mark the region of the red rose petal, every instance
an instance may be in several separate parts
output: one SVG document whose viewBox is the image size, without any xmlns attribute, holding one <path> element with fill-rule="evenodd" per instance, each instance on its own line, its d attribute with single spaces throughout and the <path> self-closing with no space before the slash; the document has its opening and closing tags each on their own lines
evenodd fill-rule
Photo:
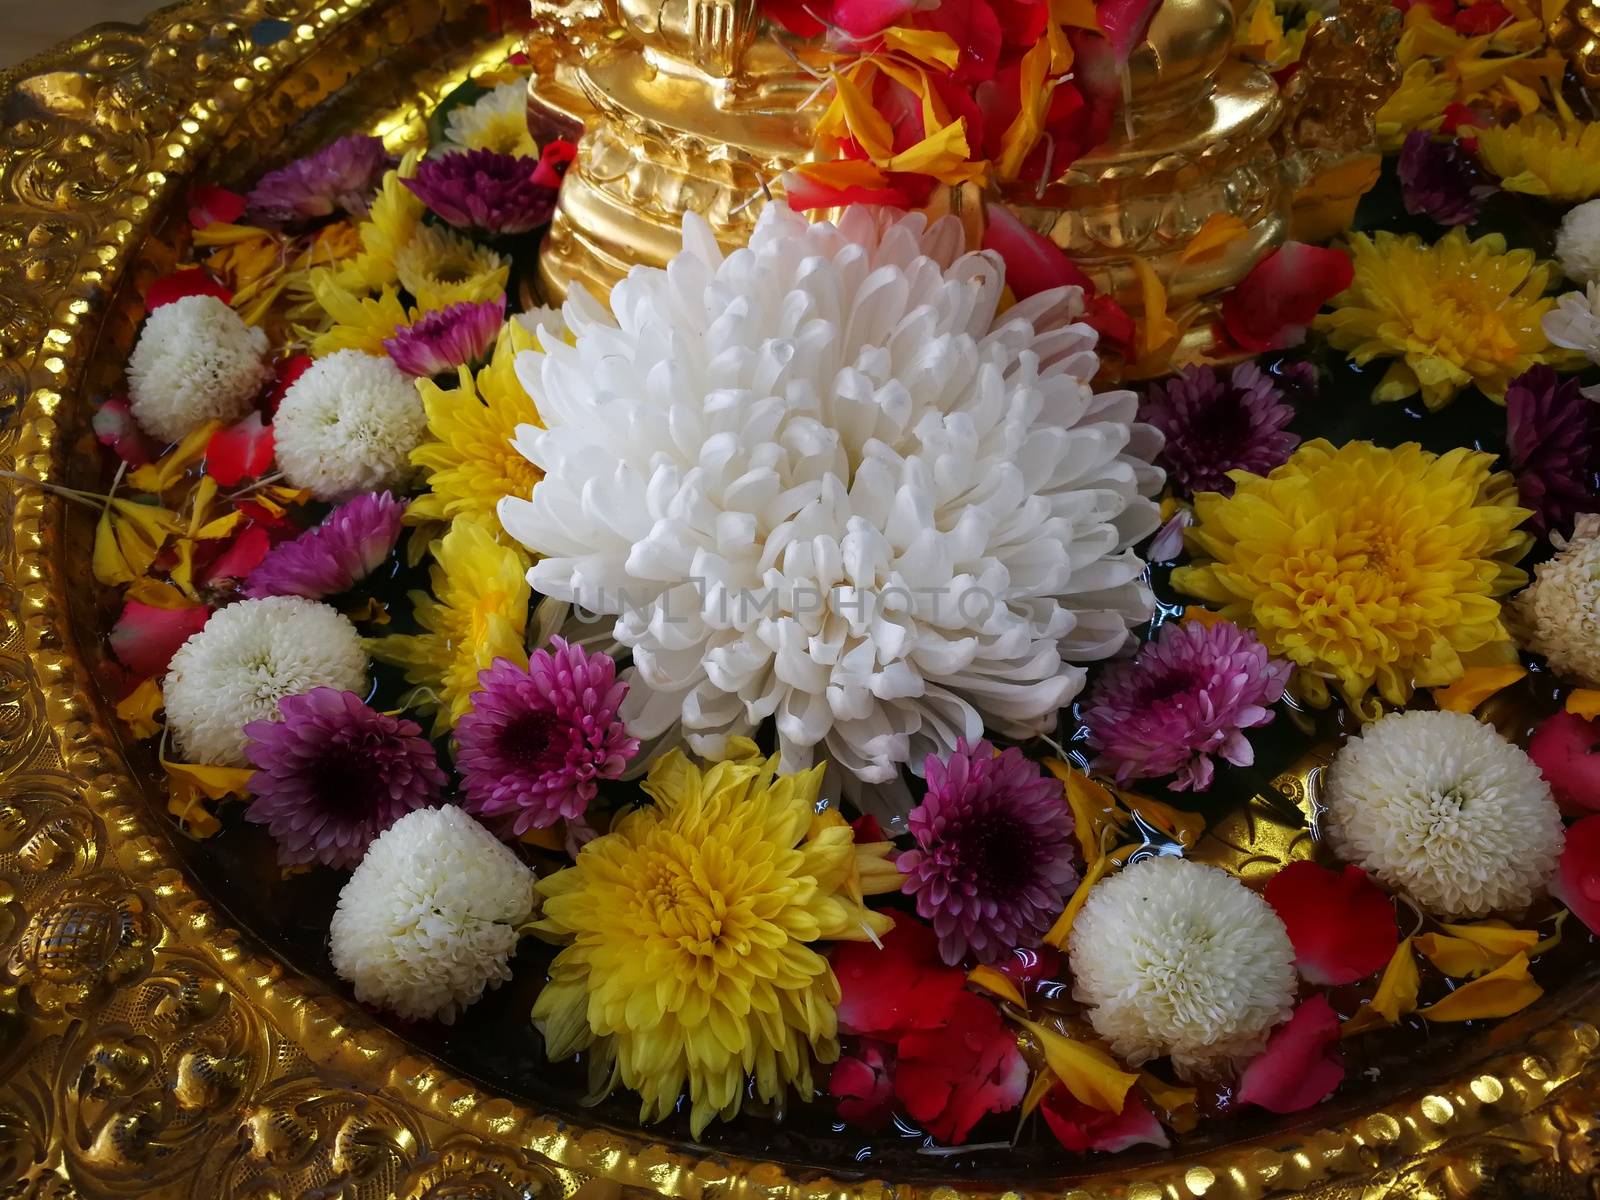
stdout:
<svg viewBox="0 0 1600 1200">
<path fill-rule="evenodd" d="M 1600 814 L 1581 819 L 1567 829 L 1563 851 L 1558 864 L 1556 884 L 1552 891 L 1591 932 L 1600 933 Z"/>
<path fill-rule="evenodd" d="M 890 1041 L 911 1030 L 934 1028 L 945 1021 L 951 997 L 963 989 L 966 977 L 959 969 L 947 967 L 939 956 L 936 936 L 930 928 L 903 914 L 894 914 L 895 926 L 882 940 L 882 949 L 869 942 L 842 943 L 832 951 L 832 964 L 842 992 L 837 1016 L 841 1033 L 881 1036 Z"/>
<path fill-rule="evenodd" d="M 220 187 L 203 183 L 192 186 L 188 196 L 188 215 L 191 225 L 197 229 L 202 229 L 214 223 L 234 224 L 243 215 L 247 202 L 244 196 Z"/>
<path fill-rule="evenodd" d="M 146 290 L 144 297 L 147 310 L 152 311 L 166 304 L 191 295 L 212 295 L 226 303 L 231 303 L 232 292 L 201 268 L 196 267 L 178 271 L 153 281 Z"/>
<path fill-rule="evenodd" d="M 204 626 L 212 610 L 203 605 L 173 608 L 163 608 L 131 600 L 126 602 L 107 639 L 115 656 L 134 673 L 147 678 L 164 674 L 173 655 L 181 645 Z"/>
<path fill-rule="evenodd" d="M 1347 864 L 1341 873 L 1308 861 L 1298 861 L 1280 870 L 1266 884 L 1265 897 L 1284 923 L 1295 950 L 1296 963 L 1303 977 L 1321 986 L 1343 985 L 1376 973 L 1388 963 L 1398 943 L 1398 927 L 1392 900 L 1369 880 L 1361 868 Z"/>
<path fill-rule="evenodd" d="M 1040 1109 L 1046 1123 L 1064 1148 L 1075 1153 L 1094 1151 L 1114 1153 L 1139 1145 L 1169 1146 L 1170 1142 L 1164 1129 L 1141 1097 L 1130 1091 L 1120 1115 L 1085 1105 L 1059 1084 L 1046 1095 Z"/>
<path fill-rule="evenodd" d="M 873 814 L 866 814 L 851 822 L 853 840 L 859 844 L 869 844 L 890 840 Z"/>
<path fill-rule="evenodd" d="M 1529 741 L 1526 751 L 1551 787 L 1557 802 L 1566 816 L 1574 817 L 1600 810 L 1600 723 L 1565 711 L 1558 711 L 1541 723 Z"/>
<path fill-rule="evenodd" d="M 203 580 L 208 585 L 215 585 L 225 580 L 236 580 L 245 578 L 265 557 L 272 544 L 272 539 L 267 530 L 259 525 L 251 524 L 236 533 L 225 549 L 210 565 Z"/>
<path fill-rule="evenodd" d="M 143 466 L 155 460 L 160 454 L 162 446 L 144 433 L 133 417 L 128 399 L 124 396 L 115 396 L 104 401 L 96 410 L 90 422 L 99 442 L 109 447 L 120 459 L 131 467 Z"/>
<path fill-rule="evenodd" d="M 1327 1099 L 1343 1080 L 1346 1071 L 1340 1044 L 1339 1018 L 1326 997 L 1318 994 L 1298 1005 L 1290 1019 L 1274 1032 L 1262 1053 L 1247 1066 L 1241 1077 L 1236 1099 L 1278 1113 L 1297 1112 Z"/>
<path fill-rule="evenodd" d="M 252 412 L 242 420 L 213 434 L 207 445 L 205 456 L 205 471 L 224 487 L 233 487 L 246 478 L 256 478 L 266 473 L 273 465 L 274 435 L 271 426 L 264 424 L 260 412 Z"/>
<path fill-rule="evenodd" d="M 876 1041 L 863 1040 L 855 1055 L 842 1056 L 834 1066 L 828 1085 L 829 1093 L 839 1101 L 837 1108 L 840 1117 L 850 1123 L 871 1129 L 878 1129 L 887 1124 L 894 1106 L 894 1087 L 889 1056 L 890 1048 Z"/>
<path fill-rule="evenodd" d="M 263 403 L 265 411 L 269 419 L 274 416 L 286 392 L 310 367 L 313 361 L 309 355 L 299 354 L 278 360 L 274 365 L 274 380 Z"/>
<path fill-rule="evenodd" d="M 874 188 L 854 185 L 842 188 L 833 187 L 808 175 L 792 171 L 783 176 L 782 185 L 787 202 L 793 211 L 804 212 L 820 208 L 842 207 L 857 204 L 902 208 L 912 208 L 911 196 L 892 176 L 888 187 Z"/>
<path fill-rule="evenodd" d="M 834 0 L 829 23 L 856 39 L 872 37 L 897 22 L 917 7 L 916 0 Z"/>
<path fill-rule="evenodd" d="M 1223 299 L 1222 322 L 1233 343 L 1252 353 L 1285 348 L 1302 341 L 1307 327 L 1326 301 L 1349 287 L 1353 279 L 1353 266 L 1348 253 L 1290 241 L 1259 262 Z"/>
<path fill-rule="evenodd" d="M 1004 262 L 1007 284 L 1018 299 L 1025 299 L 1040 292 L 1064 286 L 1076 286 L 1083 289 L 1085 296 L 1094 294 L 1095 284 L 1054 242 L 1026 225 L 1003 205 L 991 204 L 986 209 L 987 218 L 982 247 L 999 255 Z"/>
<path fill-rule="evenodd" d="M 1029 1069 L 1017 1046 L 1016 1037 L 992 1004 L 971 992 L 959 991 L 953 998 L 946 1023 L 937 1029 L 908 1033 L 899 1040 L 894 1083 L 896 1094 L 908 1113 L 940 1141 L 954 1145 L 964 1141 L 974 1124 L 986 1114 L 1006 1112 L 1019 1105 L 1027 1087 Z"/>
</svg>

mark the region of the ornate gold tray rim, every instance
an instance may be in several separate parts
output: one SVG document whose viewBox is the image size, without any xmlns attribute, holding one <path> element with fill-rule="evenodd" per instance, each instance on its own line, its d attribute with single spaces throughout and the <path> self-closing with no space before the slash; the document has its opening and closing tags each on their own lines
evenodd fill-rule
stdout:
<svg viewBox="0 0 1600 1200">
<path fill-rule="evenodd" d="M 1600 1103 L 1600 987 L 1571 988 L 1485 1039 L 1491 1048 L 1471 1070 L 1368 1111 L 1207 1150 L 1188 1160 L 1117 1170 L 1081 1180 L 906 1182 L 838 1179 L 799 1165 L 751 1161 L 607 1128 L 577 1126 L 483 1091 L 423 1055 L 329 989 L 286 966 L 225 921 L 188 881 L 120 746 L 70 622 L 65 506 L 33 489 L 5 486 L 13 518 L 0 581 L 0 668 L 20 682 L 12 691 L 34 751 L 7 772 L 0 796 L 24 827 L 59 810 L 90 828 L 85 848 L 71 860 L 0 855 L 6 871 L 34 873 L 11 893 L 8 966 L 12 1017 L 0 1106 L 11 1104 L 29 1058 L 76 1045 L 103 1020 L 110 995 L 175 966 L 212 975 L 258 1029 L 256 1086 L 187 1137 L 194 1164 L 222 1169 L 250 1149 L 251 1104 L 285 1088 L 379 1106 L 399 1129 L 388 1141 L 421 1197 L 428 1180 L 529 1179 L 568 1195 L 590 1180 L 670 1196 L 948 1196 L 1007 1188 L 1093 1197 L 1466 1195 L 1508 1164 L 1589 1170 Z M 103 26 L 0 75 L 0 113 L 55 97 L 41 139 L 24 121 L 0 135 L 0 253 L 13 268 L 0 281 L 0 435 L 0 454 L 14 471 L 42 480 L 62 480 L 82 414 L 74 414 L 110 303 L 188 180 L 184 168 L 207 158 L 231 132 L 280 133 L 311 99 L 356 76 L 384 53 L 464 8 L 467 0 L 249 0 L 234 7 L 195 1 L 160 10 L 135 29 Z M 29 934 L 86 887 L 119 900 L 141 933 L 139 965 L 64 1000 L 48 990 L 25 949 Z M 82 1150 L 58 1129 L 32 1162 L 12 1161 L 25 1187 L 72 1179 L 72 1194 L 215 1195 L 210 1168 L 146 1191 L 99 1190 Z M 36 238 L 54 222 L 89 233 L 69 263 Z M 287 22 L 293 31 L 271 46 L 251 46 L 247 27 L 262 19 Z M 138 100 L 141 126 L 116 136 L 107 106 L 130 103 Z M 107 188 L 93 156 L 112 152 L 137 156 Z M 64 1110 L 78 1087 L 57 1063 L 55 1106 Z M 319 80 L 307 64 L 330 53 L 348 60 Z M 340 1170 L 338 1138 L 315 1151 Z M 184 44 L 206 47 L 192 57 L 168 51 Z"/>
</svg>

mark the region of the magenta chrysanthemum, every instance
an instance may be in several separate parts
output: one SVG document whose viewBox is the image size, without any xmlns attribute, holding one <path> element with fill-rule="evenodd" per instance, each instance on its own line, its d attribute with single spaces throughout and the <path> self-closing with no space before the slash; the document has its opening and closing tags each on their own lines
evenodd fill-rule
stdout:
<svg viewBox="0 0 1600 1200">
<path fill-rule="evenodd" d="M 1263 475 L 1285 462 L 1301 439 L 1286 429 L 1294 410 L 1283 401 L 1282 386 L 1252 362 L 1238 364 L 1227 377 L 1210 367 L 1191 366 L 1167 381 L 1152 385 L 1138 419 L 1161 430 L 1166 444 L 1155 462 L 1166 470 L 1176 494 L 1186 497 L 1209 491 L 1231 494 L 1234 485 L 1227 472 L 1240 469 Z M 1284 367 L 1282 382 L 1298 390 L 1315 389 L 1315 372 L 1306 363 Z"/>
<path fill-rule="evenodd" d="M 470 150 L 422 163 L 414 176 L 402 181 L 436 214 L 451 225 L 490 234 L 517 234 L 547 224 L 554 208 L 557 189 L 535 181 L 534 176 L 539 167 L 539 160 L 480 150 Z"/>
<path fill-rule="evenodd" d="M 284 865 L 319 863 L 338 868 L 354 868 L 373 839 L 401 816 L 436 800 L 447 779 L 417 724 L 375 711 L 354 693 L 323 687 L 279 700 L 280 720 L 248 722 L 246 756 L 257 769 L 248 783 L 253 796 L 246 813 L 248 820 L 266 826 L 278 845 L 279 862 Z"/>
<path fill-rule="evenodd" d="M 314 153 L 265 174 L 247 197 L 247 219 L 258 224 L 279 225 L 313 220 L 340 212 L 366 216 L 371 196 L 391 162 L 379 138 L 355 135 L 335 140 Z"/>
<path fill-rule="evenodd" d="M 1059 784 L 1013 747 L 997 755 L 987 740 L 970 747 L 961 739 L 945 762 L 930 754 L 925 762 L 927 793 L 907 819 L 918 848 L 899 855 L 896 865 L 906 877 L 902 891 L 915 896 L 918 914 L 933 924 L 944 960 L 953 966 L 969 953 L 982 962 L 993 962 L 1014 948 L 1032 946 L 1057 917 L 1078 876 L 1074 864 L 1074 821 Z"/>
<path fill-rule="evenodd" d="M 1256 636 L 1225 620 L 1209 625 L 1196 621 L 1170 623 L 1133 658 L 1107 666 L 1091 694 L 1081 719 L 1089 732 L 1089 743 L 1099 754 L 1094 768 L 1114 775 L 1116 782 L 1173 775 L 1174 790 L 1206 791 L 1213 779 L 1212 753 L 1238 766 L 1253 763 L 1253 750 L 1243 731 L 1269 723 L 1275 717 L 1271 708 L 1282 696 L 1291 671 L 1289 662 L 1272 659 Z"/>
<path fill-rule="evenodd" d="M 245 579 L 243 591 L 249 598 L 294 594 L 315 600 L 346 591 L 378 567 L 387 557 L 401 534 L 405 504 L 386 492 L 357 496 L 336 508 L 321 524 L 272 549 Z"/>
<path fill-rule="evenodd" d="M 617 680 L 614 661 L 603 653 L 590 654 L 556 636 L 549 651 L 535 651 L 526 669 L 502 658 L 479 674 L 480 690 L 473 695 L 473 708 L 457 723 L 457 767 L 462 773 L 466 809 L 481 817 L 507 819 L 513 835 L 581 817 L 596 794 L 598 780 L 618 778 L 640 745 L 616 716 L 628 686 Z"/>
<path fill-rule="evenodd" d="M 473 366 L 483 360 L 495 344 L 504 319 L 504 303 L 502 299 L 480 302 L 461 302 L 427 314 L 411 326 L 398 329 L 383 345 L 390 358 L 402 372 L 415 377 L 430 377 L 454 371 L 461 365 Z"/>
<path fill-rule="evenodd" d="M 1542 537 L 1554 533 L 1571 535 L 1577 515 L 1594 510 L 1597 474 L 1600 470 L 1600 409 L 1586 397 L 1577 376 L 1563 377 L 1547 365 L 1536 365 L 1511 381 L 1506 392 L 1508 450 L 1518 487 L 1520 504 L 1533 511 L 1526 524 Z"/>
</svg>

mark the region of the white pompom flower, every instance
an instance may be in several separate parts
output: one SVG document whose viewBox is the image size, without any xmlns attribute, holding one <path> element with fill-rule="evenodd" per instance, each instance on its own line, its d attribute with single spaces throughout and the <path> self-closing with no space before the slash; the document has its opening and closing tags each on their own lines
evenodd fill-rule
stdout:
<svg viewBox="0 0 1600 1200">
<path fill-rule="evenodd" d="M 436 1019 L 449 1023 L 488 988 L 511 978 L 508 961 L 518 941 L 518 926 L 531 915 L 535 877 L 514 852 L 457 807 L 418 809 L 400 818 L 374 840 L 342 890 L 331 924 L 331 960 L 338 974 L 353 985 L 357 999 L 386 1008 L 409 1020 Z"/>
<path fill-rule="evenodd" d="M 1523 751 L 1468 714 L 1441 710 L 1390 713 L 1350 740 L 1337 755 L 1327 776 L 1325 827 L 1334 852 L 1364 868 L 1388 888 L 1406 894 L 1427 911 L 1445 918 L 1480 917 L 1492 912 L 1521 910 L 1546 889 L 1564 842 L 1560 813 L 1538 768 Z"/>
<path fill-rule="evenodd" d="M 1600 514 L 1579 514 L 1570 540 L 1554 534 L 1551 539 L 1558 553 L 1534 569 L 1534 582 L 1516 597 L 1513 608 L 1520 640 L 1525 648 L 1546 658 L 1555 674 L 1588 688 L 1600 688 Z"/>
<path fill-rule="evenodd" d="M 323 686 L 366 694 L 369 660 L 353 623 L 329 605 L 290 595 L 242 601 L 220 609 L 173 654 L 162 688 L 168 726 L 180 755 L 189 762 L 240 767 L 247 766 L 245 724 L 253 720 L 279 720 L 278 701 Z"/>
<path fill-rule="evenodd" d="M 1571 279 L 1581 284 L 1600 283 L 1600 199 L 1594 199 L 1578 205 L 1568 211 L 1563 218 L 1555 238 L 1555 252 L 1565 274 Z"/>
<path fill-rule="evenodd" d="M 862 781 L 878 783 L 988 732 L 1022 738 L 1048 728 L 1083 685 L 1082 663 L 1114 655 L 1153 608 L 1132 544 L 1155 529 L 1158 433 L 1135 423 L 1135 395 L 1091 389 L 1098 362 L 1078 288 L 1045 292 L 999 313 L 1004 266 L 992 253 L 965 253 L 958 223 L 853 206 L 836 227 L 769 205 L 745 248 L 724 257 L 701 217 L 684 217 L 684 249 L 664 270 L 636 269 L 612 291 L 610 314 L 576 288 L 563 310 L 571 341 L 520 354 L 516 369 L 547 427 L 521 426 L 516 446 L 545 474 L 531 496 L 501 501 L 504 527 L 542 557 L 529 574 L 536 591 L 610 617 L 634 664 L 626 715 L 631 733 L 656 738 L 680 724 L 694 749 L 709 756 L 774 717 L 784 772 L 806 768 L 820 749 Z"/>
<path fill-rule="evenodd" d="M 339 501 L 363 492 L 403 488 L 411 476 L 410 454 L 426 437 L 427 418 L 415 385 L 389 359 L 347 349 L 317 360 L 288 389 L 274 419 L 276 461 L 291 485 L 308 488 L 321 501 Z"/>
<path fill-rule="evenodd" d="M 142 428 L 162 441 L 175 442 L 211 420 L 232 423 L 246 416 L 271 376 L 269 341 L 262 330 L 247 325 L 225 302 L 213 295 L 190 295 L 162 305 L 150 313 L 127 363 L 127 379 L 131 412 Z"/>
<path fill-rule="evenodd" d="M 1263 898 L 1223 870 L 1171 856 L 1153 856 L 1134 863 L 1094 886 L 1074 922 L 1068 944 L 1076 999 L 1087 1006 L 1093 1028 L 1128 1062 L 1136 1064 L 1167 1054 L 1183 1078 L 1223 1076 L 1262 1048 L 1271 1030 L 1290 1016 L 1296 987 L 1293 947 L 1283 923 Z"/>
</svg>

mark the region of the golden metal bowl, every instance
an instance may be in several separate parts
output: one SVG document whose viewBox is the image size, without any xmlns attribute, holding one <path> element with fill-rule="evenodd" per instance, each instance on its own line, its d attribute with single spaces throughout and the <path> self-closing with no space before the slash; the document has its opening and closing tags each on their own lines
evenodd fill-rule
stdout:
<svg viewBox="0 0 1600 1200">
<path fill-rule="evenodd" d="M 1085 1162 L 1082 1174 L 1027 1177 L 1015 1166 L 979 1176 L 953 1173 L 936 1160 L 886 1181 L 788 1136 L 762 1125 L 708 1149 L 624 1127 L 626 1108 L 586 1112 L 572 1102 L 502 1096 L 455 1066 L 454 1042 L 382 1024 L 321 979 L 302 948 L 286 958 L 276 919 L 245 899 L 271 897 L 274 877 L 179 836 L 166 816 L 147 750 L 123 745 L 97 680 L 105 619 L 88 574 L 92 512 L 9 483 L 0 492 L 10 517 L 0 535 L 0 1178 L 1 1197 L 483 1200 L 654 1195 L 686 1200 L 952 1200 L 970 1193 L 1137 1200 L 1303 1195 L 1354 1200 L 1595 1195 L 1600 1134 L 1600 987 L 1577 978 L 1519 1017 L 1465 1037 L 1295 1123 L 1227 1125 L 1176 1155 Z M 88 400 L 116 384 L 140 314 L 139 287 L 178 261 L 190 179 L 238 180 L 342 131 L 380 131 L 398 143 L 417 136 L 429 106 L 480 61 L 508 49 L 469 0 L 192 0 L 158 12 L 142 27 L 102 26 L 0 78 L 0 468 L 42 481 L 91 484 L 96 463 Z M 1294 853 L 1266 809 L 1245 808 L 1212 829 L 1242 857 Z"/>
</svg>

